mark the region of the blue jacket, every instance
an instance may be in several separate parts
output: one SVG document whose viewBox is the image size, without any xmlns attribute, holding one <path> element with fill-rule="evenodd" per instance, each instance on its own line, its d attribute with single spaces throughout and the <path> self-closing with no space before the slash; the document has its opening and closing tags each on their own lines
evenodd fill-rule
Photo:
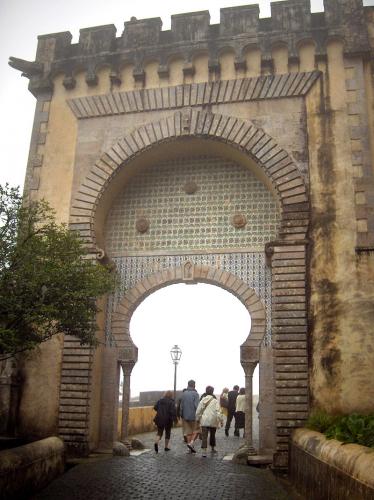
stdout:
<svg viewBox="0 0 374 500">
<path fill-rule="evenodd" d="M 187 390 L 183 392 L 181 400 L 181 417 L 185 420 L 190 421 L 194 421 L 195 419 L 196 410 L 198 406 L 199 402 L 199 396 L 196 390 L 191 388 L 187 388 Z"/>
</svg>

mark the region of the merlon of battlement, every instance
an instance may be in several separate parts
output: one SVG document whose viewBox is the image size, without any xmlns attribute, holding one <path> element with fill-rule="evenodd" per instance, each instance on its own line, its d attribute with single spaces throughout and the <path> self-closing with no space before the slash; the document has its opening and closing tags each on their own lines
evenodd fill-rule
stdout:
<svg viewBox="0 0 374 500">
<path fill-rule="evenodd" d="M 114 79 L 119 68 L 125 64 L 132 64 L 134 68 L 134 78 L 139 81 L 143 78 L 144 66 L 148 61 L 158 61 L 160 78 L 167 75 L 170 58 L 180 57 L 184 62 L 184 72 L 192 71 L 191 66 L 195 54 L 204 52 L 208 54 L 210 71 L 218 68 L 218 60 L 223 50 L 234 52 L 236 68 L 243 66 L 243 55 L 249 47 L 260 49 L 262 61 L 271 61 L 273 48 L 277 46 L 286 46 L 291 60 L 297 60 L 299 46 L 307 41 L 315 45 L 315 57 L 325 57 L 328 40 L 339 38 L 343 43 L 345 53 L 370 53 L 369 40 L 365 14 L 369 8 L 363 7 L 362 0 L 324 0 L 324 13 L 311 13 L 309 0 L 287 0 L 271 2 L 271 18 L 259 18 L 260 9 L 257 4 L 239 6 L 220 9 L 220 24 L 210 24 L 210 11 L 203 11 L 171 15 L 171 30 L 162 30 L 162 21 L 159 17 L 139 20 L 134 17 L 124 23 L 124 29 L 120 37 L 116 36 L 116 27 L 112 24 L 81 29 L 78 43 L 72 44 L 70 31 L 39 36 L 35 63 L 43 64 L 43 82 L 60 72 L 65 73 L 67 81 L 71 80 L 76 69 L 85 70 L 88 75 L 86 80 L 89 85 L 96 82 L 95 71 L 104 65 L 109 65 L 113 71 Z M 33 73 L 35 88 L 37 87 L 36 77 Z"/>
<path fill-rule="evenodd" d="M 220 9 L 220 22 L 217 26 L 210 24 L 210 11 L 204 11 L 176 14 L 171 16 L 171 29 L 162 31 L 162 19 L 158 17 L 138 20 L 134 17 L 124 23 L 124 29 L 120 37 L 116 39 L 116 28 L 112 24 L 81 29 L 78 44 L 71 44 L 71 33 L 65 32 L 38 36 L 39 43 L 36 60 L 40 60 L 45 52 L 45 41 L 55 40 L 54 60 L 90 53 L 97 54 L 108 51 L 114 52 L 180 43 L 191 44 L 198 42 L 209 42 L 224 37 L 252 37 L 254 43 L 264 44 L 264 37 L 269 39 L 280 38 L 287 42 L 292 38 L 308 37 L 324 32 L 326 38 L 329 34 L 342 36 L 348 45 L 357 44 L 363 49 L 362 42 L 366 41 L 365 33 L 364 25 L 364 8 L 361 0 L 324 0 L 324 13 L 311 13 L 309 0 L 287 0 L 271 2 L 271 18 L 259 18 L 259 6 L 255 4 L 224 8 Z M 351 32 L 352 41 L 346 35 Z"/>
</svg>

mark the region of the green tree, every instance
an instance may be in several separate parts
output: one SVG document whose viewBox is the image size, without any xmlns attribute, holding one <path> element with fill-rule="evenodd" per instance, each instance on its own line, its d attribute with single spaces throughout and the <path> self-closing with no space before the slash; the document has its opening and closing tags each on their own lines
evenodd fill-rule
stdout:
<svg viewBox="0 0 374 500">
<path fill-rule="evenodd" d="M 77 336 L 83 344 L 95 345 L 97 303 L 96 299 L 114 288 L 114 277 L 110 270 L 85 258 L 86 252 L 78 234 L 55 222 L 54 212 L 45 201 L 30 202 L 20 196 L 18 188 L 12 188 L 7 184 L 0 187 L 0 361 L 16 354 L 33 348 L 60 332 Z"/>
</svg>

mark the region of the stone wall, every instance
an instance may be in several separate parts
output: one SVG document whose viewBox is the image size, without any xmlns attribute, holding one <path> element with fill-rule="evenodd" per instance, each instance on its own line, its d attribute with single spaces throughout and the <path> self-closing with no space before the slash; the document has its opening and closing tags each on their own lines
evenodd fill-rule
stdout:
<svg viewBox="0 0 374 500">
<path fill-rule="evenodd" d="M 153 419 L 156 414 L 152 406 L 144 406 L 142 407 L 130 408 L 129 413 L 128 432 L 129 436 L 133 436 L 137 434 L 148 432 L 152 432 L 156 430 L 155 423 L 154 425 Z M 118 411 L 118 439 L 122 438 L 121 437 L 121 429 L 122 411 L 121 407 Z"/>
<path fill-rule="evenodd" d="M 130 437 L 139 434 L 149 432 L 156 432 L 156 427 L 153 421 L 153 419 L 156 413 L 153 408 L 153 406 L 144 406 L 140 407 L 131 407 L 129 411 L 128 434 Z M 122 411 L 121 407 L 118 411 L 118 424 L 117 428 L 118 434 L 118 441 L 121 436 L 121 429 Z M 177 425 L 179 428 L 181 425 L 181 421 Z"/>
<path fill-rule="evenodd" d="M 323 434 L 305 429 L 299 429 L 293 433 L 290 451 L 290 479 L 299 493 L 308 500 L 316 500 L 332 498 L 338 498 L 342 500 L 357 500 L 374 498 L 374 454 L 372 449 L 355 444 L 344 444 L 335 440 L 327 440 Z"/>
<path fill-rule="evenodd" d="M 314 406 L 333 412 L 349 413 L 354 411 L 363 413 L 373 411 L 374 389 L 371 384 L 366 384 L 368 374 L 374 363 L 371 334 L 374 317 L 373 297 L 374 293 L 373 245 L 369 244 L 372 238 L 369 227 L 357 220 L 353 214 L 363 213 L 363 205 L 357 206 L 357 182 L 365 181 L 369 190 L 373 179 L 372 174 L 373 159 L 366 178 L 362 166 L 354 165 L 352 159 L 352 150 L 370 155 L 370 151 L 361 145 L 357 151 L 357 139 L 351 140 L 352 127 L 350 119 L 351 97 L 347 96 L 343 48 L 341 42 L 335 41 L 329 45 L 327 72 L 322 87 L 316 86 L 307 97 L 308 129 L 311 193 L 310 270 L 310 293 L 309 326 L 311 342 L 311 390 Z M 373 212 L 372 198 L 363 196 L 369 205 L 369 213 Z M 363 123 L 365 134 L 368 130 L 368 123 Z M 367 106 L 371 101 L 366 94 Z"/>
<path fill-rule="evenodd" d="M 64 472 L 65 457 L 63 441 L 55 437 L 51 437 L 9 450 L 0 451 L 0 498 L 5 500 L 27 498 L 48 485 L 51 481 Z"/>
</svg>

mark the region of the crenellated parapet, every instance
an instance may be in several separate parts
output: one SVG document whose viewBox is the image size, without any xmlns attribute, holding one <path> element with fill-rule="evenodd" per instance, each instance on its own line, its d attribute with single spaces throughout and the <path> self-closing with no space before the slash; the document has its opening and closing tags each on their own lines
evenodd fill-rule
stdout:
<svg viewBox="0 0 374 500">
<path fill-rule="evenodd" d="M 346 53 L 369 53 L 369 39 L 365 16 L 366 9 L 360 0 L 324 0 L 324 13 L 310 13 L 310 0 L 285 0 L 271 3 L 271 18 L 259 18 L 259 5 L 249 5 L 220 9 L 220 24 L 211 24 L 209 11 L 204 11 L 173 15 L 171 19 L 171 29 L 163 31 L 161 18 L 138 20 L 134 18 L 124 23 L 123 33 L 117 38 L 114 24 L 81 29 L 78 44 L 72 44 L 70 31 L 39 36 L 36 58 L 31 72 L 24 74 L 30 78 L 30 90 L 36 95 L 39 91 L 52 86 L 52 79 L 58 74 L 64 74 L 63 84 L 67 90 L 75 87 L 74 74 L 84 71 L 87 85 L 94 86 L 98 83 L 98 71 L 104 67 L 109 67 L 111 84 L 121 85 L 121 69 L 126 65 L 131 65 L 133 80 L 141 85 L 145 79 L 145 65 L 151 61 L 156 64 L 159 78 L 168 78 L 172 59 L 179 58 L 182 62 L 184 76 L 194 75 L 194 58 L 203 52 L 207 57 L 207 72 L 219 79 L 222 63 L 220 59 L 222 54 L 229 51 L 234 55 L 235 70 L 247 70 L 246 52 L 257 49 L 261 55 L 261 66 L 273 70 L 273 51 L 282 46 L 287 52 L 288 61 L 298 64 L 301 46 L 306 43 L 313 44 L 316 58 L 325 58 L 328 40 L 341 38 Z M 11 66 L 22 71 L 21 64 L 13 59 Z"/>
</svg>

